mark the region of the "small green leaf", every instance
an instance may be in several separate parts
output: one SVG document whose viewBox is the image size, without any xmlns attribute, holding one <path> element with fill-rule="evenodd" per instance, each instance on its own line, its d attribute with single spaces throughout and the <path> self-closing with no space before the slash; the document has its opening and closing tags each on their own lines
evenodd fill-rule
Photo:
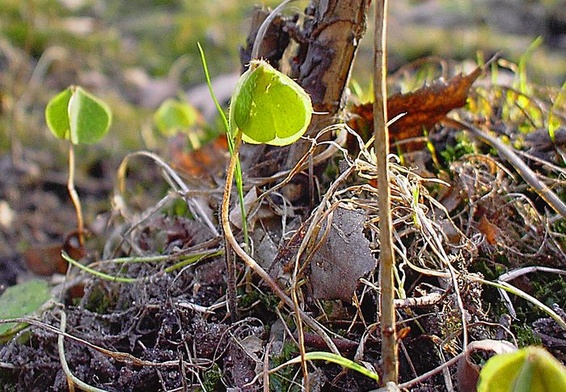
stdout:
<svg viewBox="0 0 566 392">
<path fill-rule="evenodd" d="M 55 136 L 60 139 L 69 139 L 70 126 L 69 122 L 68 109 L 70 99 L 72 95 L 71 87 L 61 92 L 49 101 L 45 111 L 46 120 L 48 127 Z"/>
<path fill-rule="evenodd" d="M 310 122 L 312 114 L 312 106 L 310 98 L 302 88 L 290 78 L 272 67 L 267 62 L 260 60 L 254 60 L 247 71 L 240 77 L 233 96 L 230 111 L 230 126 L 232 130 L 240 129 L 242 133 L 242 139 L 246 142 L 256 144 L 267 144 L 281 146 L 291 144 L 300 138 L 306 130 Z"/>
<path fill-rule="evenodd" d="M 154 118 L 155 123 L 159 131 L 166 136 L 172 136 L 177 132 L 189 129 L 191 127 L 196 123 L 198 115 L 195 109 L 188 103 L 172 99 L 168 99 L 164 101 L 156 112 Z"/>
<path fill-rule="evenodd" d="M 107 132 L 111 123 L 111 112 L 106 104 L 80 87 L 72 86 L 57 95 L 48 103 L 45 113 L 47 125 L 51 131 L 57 138 L 70 140 L 74 144 L 92 144 L 98 142 Z"/>
<path fill-rule="evenodd" d="M 82 143 L 87 144 L 97 143 L 108 131 L 111 121 L 111 114 L 110 110 L 105 103 L 100 100 L 79 87 L 73 93 L 69 102 L 69 112 L 71 135 L 71 141 L 76 144 Z"/>
<path fill-rule="evenodd" d="M 566 368 L 548 352 L 538 347 L 527 347 L 512 353 L 496 355 L 489 359 L 481 371 L 478 386 L 478 392 L 520 392 L 524 391 L 539 392 L 566 391 Z"/>
<path fill-rule="evenodd" d="M 51 298 L 51 296 L 48 284 L 42 280 L 32 280 L 7 288 L 0 297 L 0 320 L 22 317 L 32 313 L 37 310 L 46 302 Z M 13 332 L 17 325 L 13 324 L 0 324 L 0 338 L 5 337 Z"/>
<path fill-rule="evenodd" d="M 564 82 L 549 112 L 548 123 L 548 131 L 550 138 L 553 143 L 555 142 L 555 137 L 556 131 L 560 128 L 561 124 L 560 117 L 555 113 L 559 112 L 560 108 L 566 107 L 566 82 Z"/>
</svg>

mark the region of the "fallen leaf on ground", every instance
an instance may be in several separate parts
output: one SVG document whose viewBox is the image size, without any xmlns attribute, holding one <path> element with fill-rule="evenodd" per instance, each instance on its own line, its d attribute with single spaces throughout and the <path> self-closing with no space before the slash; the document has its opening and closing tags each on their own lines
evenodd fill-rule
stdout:
<svg viewBox="0 0 566 392">
<path fill-rule="evenodd" d="M 431 85 L 425 86 L 415 91 L 404 94 L 396 94 L 388 98 L 387 103 L 388 119 L 392 119 L 399 115 L 405 114 L 389 126 L 390 138 L 392 142 L 423 136 L 423 129 L 429 129 L 444 118 L 451 110 L 464 106 L 467 100 L 470 87 L 481 74 L 486 65 L 475 68 L 469 75 L 457 75 L 447 81 L 440 79 L 435 80 Z M 373 132 L 373 113 L 372 109 L 373 103 L 369 102 L 361 105 L 354 105 L 351 109 L 353 117 L 349 124 L 352 128 L 358 131 L 363 138 L 371 136 Z M 416 148 L 416 145 L 409 147 L 409 150 Z"/>
<path fill-rule="evenodd" d="M 229 155 L 228 156 L 227 140 L 225 135 L 220 136 L 196 150 L 188 151 L 186 146 L 187 138 L 183 135 L 179 135 L 179 137 L 171 138 L 169 142 L 169 153 L 171 157 L 173 167 L 178 171 L 186 175 L 190 178 L 197 178 L 206 181 L 212 182 L 213 177 L 224 170 L 227 164 Z"/>
<path fill-rule="evenodd" d="M 349 303 L 360 278 L 376 267 L 376 261 L 370 251 L 370 242 L 363 234 L 362 229 L 366 218 L 364 214 L 360 212 L 343 208 L 339 208 L 334 211 L 331 224 L 326 239 L 314 255 L 310 264 L 311 270 L 310 279 L 315 299 L 340 299 Z M 326 224 L 322 226 L 319 236 L 319 242 L 326 231 Z"/>
<path fill-rule="evenodd" d="M 518 349 L 515 346 L 509 342 L 501 340 L 496 340 L 487 339 L 483 340 L 470 342 L 466 348 L 465 355 L 458 361 L 457 377 L 459 390 L 463 392 L 475 392 L 480 373 L 481 367 L 472 361 L 472 355 L 477 352 L 485 352 L 499 354 L 509 353 Z"/>
</svg>

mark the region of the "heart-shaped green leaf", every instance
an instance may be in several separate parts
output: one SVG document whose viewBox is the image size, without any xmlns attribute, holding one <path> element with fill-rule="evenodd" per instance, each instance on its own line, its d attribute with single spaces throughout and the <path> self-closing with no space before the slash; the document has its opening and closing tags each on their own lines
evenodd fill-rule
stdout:
<svg viewBox="0 0 566 392">
<path fill-rule="evenodd" d="M 72 95 L 71 87 L 69 87 L 52 98 L 49 102 L 45 110 L 45 115 L 47 124 L 52 133 L 59 139 L 68 139 L 70 136 L 70 128 L 68 112 L 69 101 Z"/>
<path fill-rule="evenodd" d="M 312 114 L 312 106 L 310 98 L 302 88 L 294 81 L 262 60 L 254 60 L 247 71 L 240 77 L 233 96 L 230 108 L 230 126 L 234 131 L 237 127 L 242 133 L 242 139 L 246 142 L 256 144 L 267 144 L 281 146 L 291 144 L 300 138 L 306 130 L 310 122 Z"/>
<path fill-rule="evenodd" d="M 166 136 L 172 136 L 177 132 L 187 130 L 196 123 L 198 115 L 196 110 L 189 103 L 167 98 L 160 106 L 156 112 L 154 118 L 155 123 L 159 131 Z"/>
<path fill-rule="evenodd" d="M 46 121 L 49 128 L 54 135 L 60 139 L 68 139 L 74 144 L 92 144 L 98 142 L 107 132 L 111 123 L 111 112 L 106 104 L 80 87 L 71 86 L 54 97 L 48 104 L 45 111 Z"/>
</svg>

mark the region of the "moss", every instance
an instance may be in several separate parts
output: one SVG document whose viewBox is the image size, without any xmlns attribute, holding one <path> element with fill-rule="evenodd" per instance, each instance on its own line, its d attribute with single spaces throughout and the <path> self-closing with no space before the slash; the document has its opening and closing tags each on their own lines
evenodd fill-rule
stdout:
<svg viewBox="0 0 566 392">
<path fill-rule="evenodd" d="M 515 328 L 515 335 L 519 347 L 524 347 L 532 345 L 536 345 L 540 346 L 542 343 L 541 339 L 535 334 L 533 329 L 529 326 L 525 324 L 521 326 Z"/>
<path fill-rule="evenodd" d="M 197 391 L 213 391 L 220 390 L 221 386 L 222 372 L 219 366 L 215 363 L 210 369 L 205 372 L 202 385 L 203 388 L 198 388 Z"/>
<path fill-rule="evenodd" d="M 298 365 L 292 365 L 285 367 L 277 372 L 270 375 L 270 391 L 301 391 L 300 385 L 291 382 L 292 379 L 297 370 Z M 298 349 L 293 343 L 285 342 L 279 355 L 273 355 L 270 359 L 270 368 L 276 367 L 295 357 L 298 353 Z"/>
</svg>

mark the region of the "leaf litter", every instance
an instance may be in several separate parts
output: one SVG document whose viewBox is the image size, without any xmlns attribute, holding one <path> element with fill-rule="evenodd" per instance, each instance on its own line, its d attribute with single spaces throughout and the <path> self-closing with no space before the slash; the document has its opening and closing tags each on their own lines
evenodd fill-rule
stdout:
<svg viewBox="0 0 566 392">
<path fill-rule="evenodd" d="M 179 176 L 162 160 L 153 158 L 147 166 L 134 166 L 134 158 L 149 157 L 143 154 L 127 157 L 130 170 L 121 170 L 122 192 L 115 193 L 116 208 L 98 237 L 105 240 L 100 257 L 94 252 L 82 260 L 107 275 L 132 277 L 135 283 L 118 283 L 73 270 L 62 290 L 61 306 L 66 316 L 64 351 L 57 344 L 61 322 L 60 312 L 46 311 L 0 348 L 0 379 L 30 390 L 67 390 L 70 376 L 61 367 L 62 354 L 75 378 L 107 391 L 142 390 L 214 390 L 233 387 L 259 391 L 267 382 L 280 391 L 299 387 L 301 377 L 297 367 L 288 366 L 269 376 L 268 371 L 298 355 L 295 309 L 282 306 L 266 285 L 239 264 L 238 296 L 241 319 L 231 324 L 226 304 L 225 266 L 219 239 L 210 226 L 222 194 L 220 186 L 209 176 L 205 186 Z M 529 263 L 563 269 L 566 261 L 560 217 L 525 183 L 513 165 L 493 154 L 486 145 L 450 125 L 436 124 L 440 118 L 434 114 L 427 126 L 435 129 L 422 167 L 405 166 L 391 156 L 393 218 L 397 264 L 399 328 L 405 327 L 401 344 L 401 378 L 406 387 L 416 390 L 450 390 L 457 381 L 456 366 L 440 368 L 452 358 L 456 358 L 470 342 L 496 338 L 513 341 L 520 330 L 517 322 L 531 323 L 533 330 L 559 358 L 564 358 L 563 331 L 553 319 L 535 314 L 504 324 L 498 316 L 506 311 L 497 295 L 481 279 L 497 280 L 497 273 Z M 343 127 L 357 146 L 358 154 L 351 154 L 336 142 L 324 159 L 329 171 L 339 174 L 322 176 L 321 201 L 310 214 L 277 191 L 294 171 L 271 179 L 271 188 L 262 188 L 250 207 L 256 228 L 252 234 L 258 260 L 316 322 L 344 355 L 372 369 L 379 369 L 378 297 L 379 289 L 373 269 L 379 253 L 374 155 L 357 133 Z M 467 87 L 468 109 L 449 114 L 475 127 L 494 130 L 498 137 L 513 137 L 518 155 L 523 140 L 527 148 L 525 153 L 542 150 L 545 154 L 520 155 L 537 169 L 538 179 L 552 186 L 552 192 L 564 195 L 563 166 L 560 138 L 533 145 L 537 111 L 544 113 L 544 100 L 532 98 L 519 108 L 506 87 Z M 367 390 L 378 387 L 374 381 L 333 364 L 312 363 L 312 385 L 325 385 L 332 390 Z M 317 332 L 306 330 L 304 344 L 315 350 L 327 350 L 325 339 Z M 531 279 L 511 281 L 525 292 L 536 294 Z M 139 187 L 143 178 L 149 192 L 133 192 L 126 198 L 124 186 Z M 159 183 L 168 188 L 164 197 L 150 201 Z M 437 90 L 424 88 L 424 103 L 429 102 Z M 413 384 L 417 376 L 439 369 L 429 377 Z M 517 132 L 518 126 L 531 123 L 531 132 Z M 556 304 L 553 311 L 562 317 L 564 304 Z M 177 211 L 190 200 L 187 214 Z M 466 147 L 470 150 L 457 155 L 453 149 Z M 151 261 L 154 255 L 169 256 L 165 260 Z M 439 155 L 452 148 L 453 156 Z M 442 119 L 453 108 L 442 109 Z"/>
</svg>

